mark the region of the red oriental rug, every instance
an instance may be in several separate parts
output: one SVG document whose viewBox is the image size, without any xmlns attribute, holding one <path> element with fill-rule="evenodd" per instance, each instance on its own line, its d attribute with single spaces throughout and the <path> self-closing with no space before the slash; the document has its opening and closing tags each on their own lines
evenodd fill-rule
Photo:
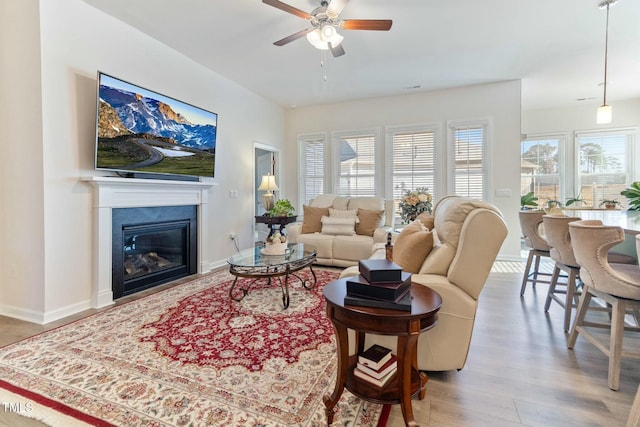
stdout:
<svg viewBox="0 0 640 427">
<path fill-rule="evenodd" d="M 291 305 L 283 311 L 280 286 L 253 285 L 248 295 L 240 303 L 230 300 L 228 293 L 233 277 L 226 271 L 217 272 L 102 312 L 0 349 L 0 400 L 23 410 L 22 415 L 43 420 L 53 426 L 78 424 L 129 426 L 325 426 L 326 422 L 322 397 L 333 390 L 336 372 L 335 340 L 332 325 L 326 318 L 322 290 L 324 285 L 338 276 L 334 270 L 316 269 L 318 287 L 306 291 L 297 280 L 290 284 Z M 334 422 L 335 426 L 370 426 L 383 425 L 389 412 L 381 405 L 365 402 L 345 391 L 339 403 Z M 306 270 L 300 276 L 311 277 Z"/>
</svg>

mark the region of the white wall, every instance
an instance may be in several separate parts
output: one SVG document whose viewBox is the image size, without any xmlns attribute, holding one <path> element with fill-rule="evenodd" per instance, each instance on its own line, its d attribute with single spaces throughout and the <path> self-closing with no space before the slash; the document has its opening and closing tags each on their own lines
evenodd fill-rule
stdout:
<svg viewBox="0 0 640 427">
<path fill-rule="evenodd" d="M 20 142 L 9 151 L 21 157 L 17 163 L 2 155 L 3 173 L 12 175 L 2 182 L 2 232 L 21 239 L 11 243 L 0 243 L 1 273 L 3 297 L 0 303 L 0 313 L 41 323 L 62 317 L 89 307 L 91 289 L 93 245 L 92 188 L 79 178 L 97 173 L 93 170 L 95 129 L 96 74 L 98 70 L 217 113 L 219 120 L 215 185 L 209 195 L 208 240 L 211 266 L 221 265 L 236 248 L 227 237 L 230 231 L 236 232 L 243 248 L 253 243 L 253 140 L 280 147 L 284 138 L 284 112 L 280 107 L 205 68 L 144 34 L 78 0 L 0 0 L 3 8 L 18 9 L 19 15 L 2 13 L 1 24 L 19 17 L 17 25 L 2 26 L 1 35 L 15 41 L 15 47 L 5 55 L 12 61 L 27 55 L 20 65 L 6 66 L 16 78 L 9 83 L 10 91 L 2 91 L 2 105 L 18 110 L 11 117 L 13 130 L 2 130 L 3 150 L 9 140 Z M 229 198 L 230 190 L 238 190 L 239 198 Z M 38 6 L 41 48 L 38 46 Z M 27 190 L 35 192 L 29 196 L 22 195 Z M 39 103 L 39 81 L 42 89 Z M 7 85 L 4 72 L 2 81 Z"/>
<path fill-rule="evenodd" d="M 297 135 L 308 133 L 330 133 L 337 131 L 378 128 L 384 137 L 384 126 L 440 122 L 446 136 L 446 120 L 477 119 L 490 119 L 492 123 L 492 140 L 493 148 L 491 176 L 495 189 L 511 189 L 511 197 L 492 197 L 491 201 L 503 212 L 509 229 L 509 235 L 501 248 L 500 259 L 519 259 L 519 245 L 520 231 L 517 213 L 519 209 L 519 187 L 520 165 L 519 157 L 521 92 L 519 80 L 393 97 L 378 98 L 333 104 L 304 107 L 287 110 L 287 130 L 285 160 L 287 164 L 296 164 L 297 148 Z M 298 192 L 297 171 L 291 171 L 286 175 L 287 187 L 286 196 L 298 204 Z M 385 196 L 383 188 L 378 195 Z"/>
<path fill-rule="evenodd" d="M 0 146 L 2 150 L 0 157 L 0 306 L 10 304 L 31 315 L 42 313 L 44 306 L 44 293 L 42 287 L 44 280 L 44 242 L 42 238 L 44 226 L 43 205 L 44 184 L 43 179 L 40 66 L 40 40 L 38 6 L 38 0 L 0 0 Z"/>
</svg>

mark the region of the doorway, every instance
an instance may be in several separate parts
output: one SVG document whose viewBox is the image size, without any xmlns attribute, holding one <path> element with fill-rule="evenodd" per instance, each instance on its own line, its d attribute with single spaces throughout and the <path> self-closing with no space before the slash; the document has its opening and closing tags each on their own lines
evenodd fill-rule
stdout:
<svg viewBox="0 0 640 427">
<path fill-rule="evenodd" d="M 263 191 L 258 191 L 263 176 L 269 174 L 274 175 L 276 183 L 279 187 L 281 184 L 279 169 L 279 150 L 271 146 L 262 143 L 254 142 L 254 216 L 262 215 L 266 212 L 262 202 Z M 254 242 L 264 242 L 268 234 L 268 229 L 266 224 L 254 224 Z M 278 200 L 278 191 L 274 191 L 275 199 Z"/>
</svg>

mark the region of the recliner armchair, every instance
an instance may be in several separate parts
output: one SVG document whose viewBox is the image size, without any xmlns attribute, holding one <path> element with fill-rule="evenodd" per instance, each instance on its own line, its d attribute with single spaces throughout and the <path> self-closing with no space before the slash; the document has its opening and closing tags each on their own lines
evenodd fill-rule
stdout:
<svg viewBox="0 0 640 427">
<path fill-rule="evenodd" d="M 443 371 L 463 368 L 467 359 L 478 302 L 478 298 L 507 233 L 507 227 L 499 210 L 491 204 L 478 200 L 467 199 L 455 196 L 449 196 L 440 200 L 434 207 L 434 221 L 435 239 L 433 247 L 424 260 L 418 273 L 412 275 L 413 283 L 430 287 L 441 295 L 443 302 L 438 315 L 438 324 L 433 328 L 421 334 L 418 340 L 418 369 L 426 371 Z M 395 337 L 367 334 L 365 342 L 365 347 L 376 343 L 395 350 L 396 346 Z M 342 277 L 358 274 L 357 267 L 343 271 Z M 385 251 L 381 248 L 372 257 L 385 258 Z"/>
</svg>

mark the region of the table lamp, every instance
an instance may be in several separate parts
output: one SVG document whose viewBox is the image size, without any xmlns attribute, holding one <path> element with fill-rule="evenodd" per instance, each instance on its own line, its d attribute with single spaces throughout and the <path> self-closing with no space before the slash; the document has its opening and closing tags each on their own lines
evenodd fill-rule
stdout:
<svg viewBox="0 0 640 427">
<path fill-rule="evenodd" d="M 258 188 L 259 191 L 267 191 L 262 197 L 262 201 L 264 209 L 268 212 L 273 208 L 274 204 L 274 195 L 271 191 L 279 190 L 275 180 L 275 176 L 269 174 L 262 176 L 262 180 L 260 185 Z"/>
</svg>

